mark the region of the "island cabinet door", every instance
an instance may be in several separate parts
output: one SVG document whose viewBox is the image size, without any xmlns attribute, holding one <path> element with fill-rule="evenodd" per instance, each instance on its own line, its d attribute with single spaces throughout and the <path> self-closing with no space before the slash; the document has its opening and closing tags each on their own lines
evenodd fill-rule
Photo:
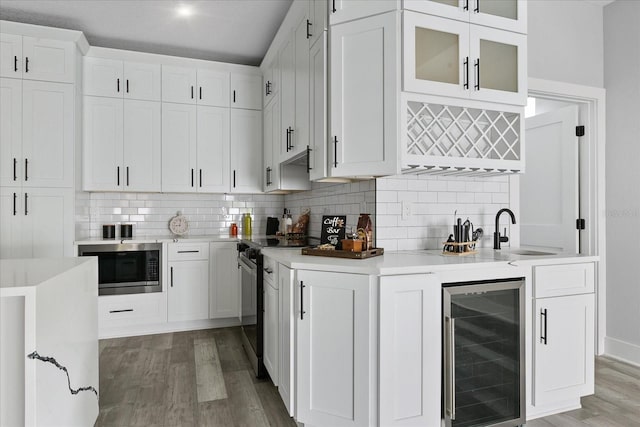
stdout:
<svg viewBox="0 0 640 427">
<path fill-rule="evenodd" d="M 371 381 L 369 351 L 371 341 L 369 276 L 361 275 L 308 271 L 298 271 L 296 283 L 297 350 L 297 421 L 311 426 L 370 426 L 369 407 Z"/>
<path fill-rule="evenodd" d="M 439 426 L 441 418 L 441 293 L 441 284 L 438 276 L 431 274 L 389 276 L 380 278 L 379 347 L 379 425 L 384 426 Z"/>
</svg>

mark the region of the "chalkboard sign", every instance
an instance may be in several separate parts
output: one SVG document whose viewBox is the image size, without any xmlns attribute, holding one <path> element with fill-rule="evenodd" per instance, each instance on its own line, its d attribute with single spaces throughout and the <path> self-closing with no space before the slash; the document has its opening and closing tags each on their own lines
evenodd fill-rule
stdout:
<svg viewBox="0 0 640 427">
<path fill-rule="evenodd" d="M 338 215 L 334 216 L 323 216 L 321 228 L 321 244 L 325 244 L 328 243 L 335 246 L 340 250 L 341 244 L 341 240 L 345 238 L 346 215 Z"/>
</svg>

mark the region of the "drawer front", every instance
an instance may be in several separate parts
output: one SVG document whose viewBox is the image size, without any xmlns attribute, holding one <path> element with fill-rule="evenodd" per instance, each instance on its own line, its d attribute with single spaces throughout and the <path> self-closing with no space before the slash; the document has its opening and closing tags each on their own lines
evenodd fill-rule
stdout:
<svg viewBox="0 0 640 427">
<path fill-rule="evenodd" d="M 533 277 L 534 285 L 534 298 L 538 298 L 559 296 L 580 294 L 593 293 L 595 288 L 594 263 L 585 263 L 583 264 L 568 264 L 545 266 L 538 266 L 534 267 Z"/>
<path fill-rule="evenodd" d="M 184 243 L 168 244 L 168 261 L 174 261 L 203 260 L 208 260 L 209 256 L 209 242 L 199 242 L 197 243 Z"/>
<path fill-rule="evenodd" d="M 166 299 L 164 293 L 152 294 L 117 296 L 107 296 L 99 297 L 98 302 L 98 307 L 99 329 L 103 329 L 115 327 L 124 327 L 130 325 L 161 323 L 167 321 L 166 308 Z"/>
</svg>

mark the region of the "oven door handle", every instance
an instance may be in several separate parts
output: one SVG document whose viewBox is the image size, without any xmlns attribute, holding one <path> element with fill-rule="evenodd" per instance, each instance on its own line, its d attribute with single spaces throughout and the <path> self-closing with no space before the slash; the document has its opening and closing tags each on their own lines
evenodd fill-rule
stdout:
<svg viewBox="0 0 640 427">
<path fill-rule="evenodd" d="M 256 269 L 257 271 L 257 266 L 250 262 L 245 260 L 243 256 L 239 256 L 238 259 L 239 263 L 241 267 L 247 270 L 252 274 L 255 274 Z"/>
</svg>

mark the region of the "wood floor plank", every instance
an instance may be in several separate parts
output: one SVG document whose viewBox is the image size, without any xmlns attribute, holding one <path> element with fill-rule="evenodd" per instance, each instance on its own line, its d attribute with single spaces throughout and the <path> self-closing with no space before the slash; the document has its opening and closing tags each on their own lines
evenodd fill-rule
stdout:
<svg viewBox="0 0 640 427">
<path fill-rule="evenodd" d="M 189 374 L 189 370 L 186 363 L 182 363 L 178 364 L 173 364 L 169 367 L 168 380 L 168 390 L 166 403 L 170 405 L 191 404 L 191 405 L 196 401 L 194 381 L 195 383 L 195 378 Z"/>
<path fill-rule="evenodd" d="M 271 381 L 261 381 L 263 382 L 254 383 L 254 387 L 261 401 L 265 413 L 269 421 L 272 426 L 287 426 L 296 427 L 296 424 L 289 415 L 278 391 Z"/>
<path fill-rule="evenodd" d="M 136 404 L 133 409 L 130 422 L 131 427 L 132 426 L 163 427 L 165 424 L 165 412 L 166 408 L 164 404 L 160 403 L 146 403 L 144 404 Z"/>
<path fill-rule="evenodd" d="M 214 338 L 198 338 L 194 340 L 194 356 L 196 375 L 197 399 L 198 403 L 228 398 L 226 389 L 215 340 Z"/>
<path fill-rule="evenodd" d="M 227 399 L 198 403 L 198 427 L 229 427 L 234 426 L 234 423 L 228 399 Z"/>
<path fill-rule="evenodd" d="M 224 376 L 228 394 L 228 400 L 235 426 L 241 427 L 267 427 L 270 425 L 253 384 L 250 372 L 245 370 L 225 373 Z"/>
</svg>

